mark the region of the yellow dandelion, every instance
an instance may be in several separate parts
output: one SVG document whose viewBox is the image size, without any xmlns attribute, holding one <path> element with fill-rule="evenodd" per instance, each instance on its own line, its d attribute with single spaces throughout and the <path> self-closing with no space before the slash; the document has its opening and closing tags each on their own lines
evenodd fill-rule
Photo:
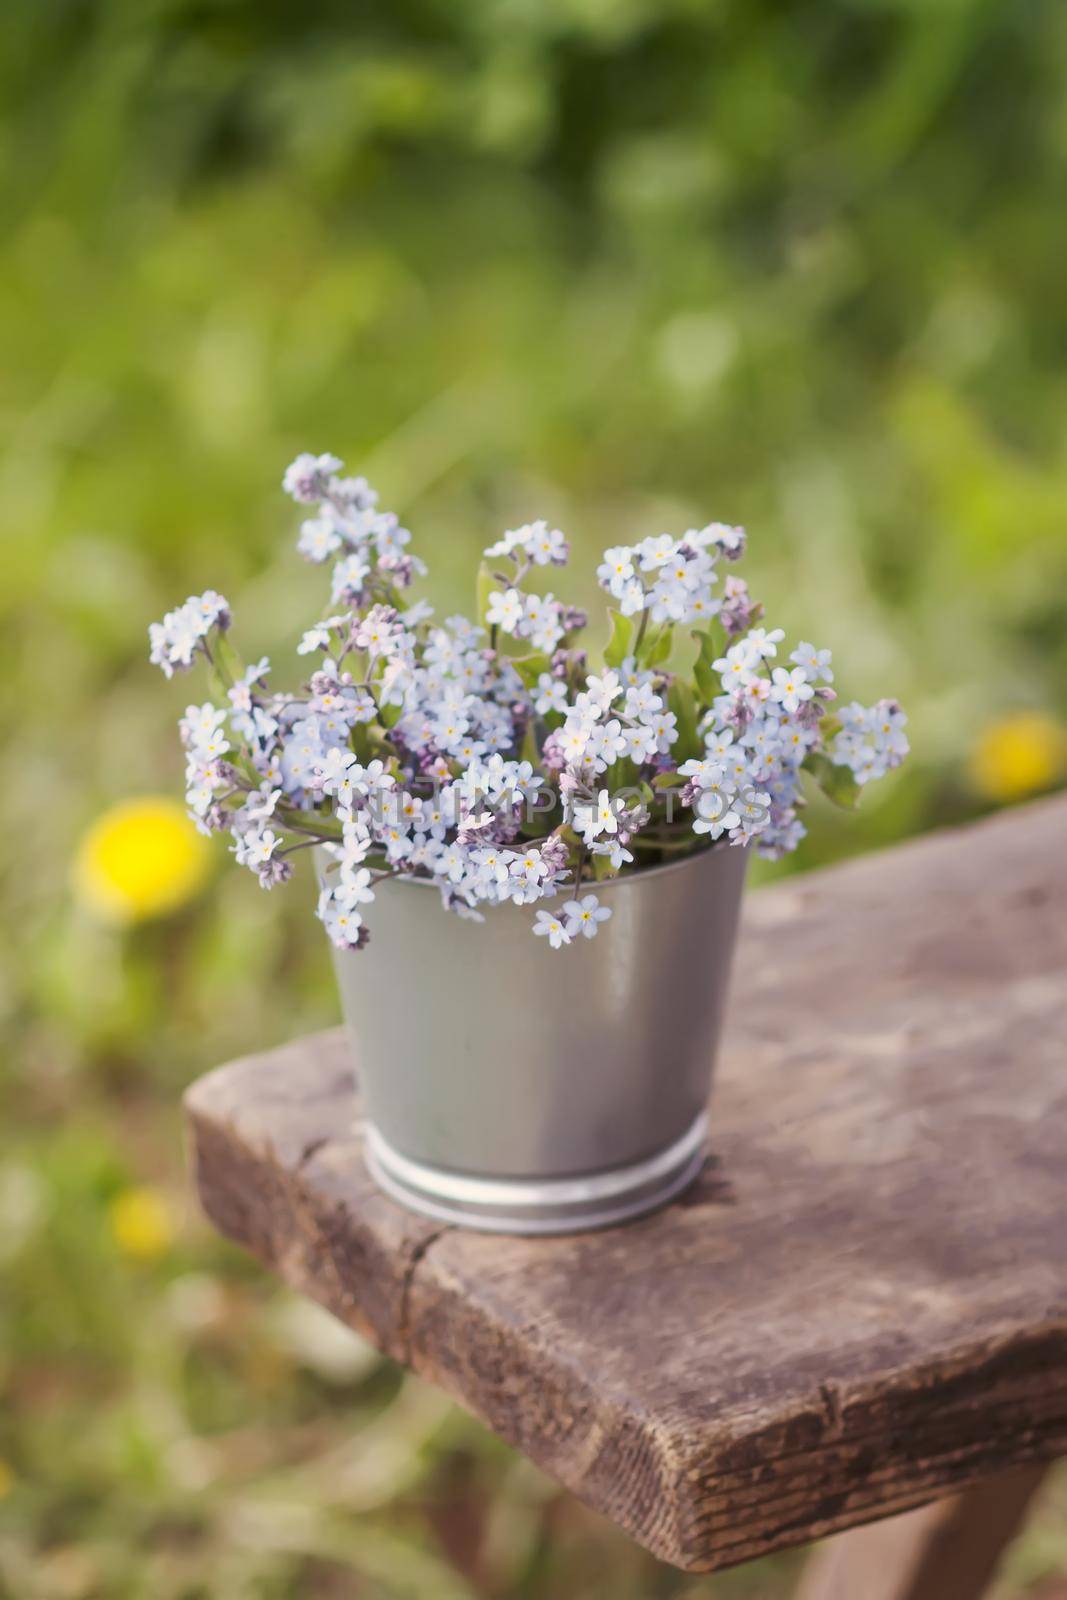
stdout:
<svg viewBox="0 0 1067 1600">
<path fill-rule="evenodd" d="M 987 726 L 980 736 L 972 752 L 969 765 L 972 784 L 984 797 L 1001 802 L 1017 800 L 1051 788 L 1067 769 L 1067 730 L 1050 716 L 1037 712 L 1026 711 L 1010 714 Z"/>
<path fill-rule="evenodd" d="M 130 1188 L 117 1195 L 110 1204 L 109 1217 L 113 1237 L 122 1253 L 137 1261 L 153 1261 L 164 1255 L 170 1247 L 174 1233 L 171 1211 L 163 1195 L 153 1187 L 142 1186 Z"/>
<path fill-rule="evenodd" d="M 94 822 L 80 842 L 73 868 L 73 890 L 80 903 L 99 920 L 114 924 L 131 924 L 172 911 L 187 903 L 200 889 L 210 868 L 210 846 L 177 803 L 165 797 L 143 796 L 116 803 Z"/>
</svg>

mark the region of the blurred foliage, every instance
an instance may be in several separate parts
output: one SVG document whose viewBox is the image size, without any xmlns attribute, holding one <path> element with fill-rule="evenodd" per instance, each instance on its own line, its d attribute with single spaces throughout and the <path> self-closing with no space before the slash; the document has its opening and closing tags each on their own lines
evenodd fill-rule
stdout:
<svg viewBox="0 0 1067 1600">
<path fill-rule="evenodd" d="M 812 836 L 789 871 L 963 816 L 1056 779 L 1067 700 L 1067 211 L 1067 9 L 1049 0 L 373 0 L 8 0 L 0 33 L 2 410 L 0 648 L 5 838 L 0 999 L 9 1042 L 0 1063 L 9 1130 L 0 1170 L 0 1593 L 24 1600 L 287 1600 L 295 1596 L 784 1597 L 796 1558 L 697 1582 L 657 1565 L 438 1399 L 268 1282 L 195 1219 L 182 1168 L 176 1098 L 186 1080 L 217 1060 L 332 1021 L 336 1010 L 308 886 L 266 898 L 246 874 L 215 872 L 209 892 L 168 921 L 109 926 L 68 890 L 77 841 L 106 805 L 132 794 L 177 793 L 181 766 L 172 724 L 189 684 L 167 687 L 143 664 L 146 622 L 211 583 L 231 596 L 248 649 L 288 652 L 322 582 L 294 557 L 277 479 L 298 448 L 335 449 L 414 525 L 439 605 L 469 607 L 474 554 L 502 526 L 544 513 L 575 539 L 571 597 L 591 601 L 593 556 L 607 543 L 714 517 L 749 524 L 753 589 L 796 635 L 832 644 L 845 693 L 897 692 L 910 709 L 916 755 L 855 820 L 812 814 Z M 1062 1488 L 1010 1563 L 1000 1596 L 1034 1594 L 1065 1559 Z"/>
</svg>

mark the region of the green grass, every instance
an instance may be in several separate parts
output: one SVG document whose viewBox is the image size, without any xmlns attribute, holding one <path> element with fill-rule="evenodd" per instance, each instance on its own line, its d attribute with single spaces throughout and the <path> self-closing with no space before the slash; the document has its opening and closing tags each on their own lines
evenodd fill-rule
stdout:
<svg viewBox="0 0 1067 1600">
<path fill-rule="evenodd" d="M 769 0 L 472 0 L 472 4 L 241 0 L 9 0 L 0 52 L 5 238 L 0 260 L 3 582 L 0 588 L 0 797 L 4 826 L 0 1075 L 9 1132 L 0 1162 L 0 1386 L 1 1592 L 23 1600 L 288 1600 L 295 1596 L 786 1597 L 795 1559 L 697 1583 L 660 1568 L 422 1388 L 336 1338 L 207 1232 L 188 1199 L 175 1105 L 183 1083 L 216 1061 L 334 1020 L 335 1001 L 307 884 L 269 898 L 221 861 L 209 892 L 175 919 L 120 935 L 93 924 L 68 895 L 69 860 L 81 829 L 113 798 L 180 786 L 173 718 L 189 696 L 144 665 L 145 623 L 208 584 L 231 596 L 246 645 L 284 656 L 320 595 L 320 576 L 298 563 L 277 479 L 298 448 L 337 449 L 414 525 L 440 607 L 469 606 L 475 554 L 502 525 L 545 513 L 574 536 L 569 594 L 591 601 L 593 559 L 604 544 L 714 516 L 750 525 L 752 586 L 790 631 L 832 645 L 846 693 L 898 692 L 911 713 L 915 756 L 854 821 L 817 812 L 793 871 L 978 812 L 963 763 L 981 727 L 1016 706 L 1067 714 L 1066 212 L 1067 17 L 1054 0 L 771 4 Z M 120 1251 L 110 1221 L 114 1196 L 144 1182 L 169 1198 L 175 1234 L 156 1259 L 140 1263 Z M 1065 1560 L 1062 1494 L 1020 1555 L 1003 1595 L 1029 1594 Z"/>
</svg>

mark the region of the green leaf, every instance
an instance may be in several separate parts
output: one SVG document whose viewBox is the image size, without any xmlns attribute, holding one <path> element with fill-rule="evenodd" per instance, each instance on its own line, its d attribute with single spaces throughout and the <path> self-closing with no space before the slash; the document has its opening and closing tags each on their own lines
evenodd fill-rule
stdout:
<svg viewBox="0 0 1067 1600">
<path fill-rule="evenodd" d="M 660 791 L 684 786 L 689 780 L 677 772 L 664 772 L 656 775 L 653 781 L 654 789 Z"/>
<path fill-rule="evenodd" d="M 403 705 L 389 704 L 381 708 L 379 714 L 379 720 L 385 729 L 392 729 L 399 721 L 403 713 Z"/>
<path fill-rule="evenodd" d="M 716 647 L 708 631 L 693 631 L 693 637 L 698 641 L 699 649 L 698 654 L 693 670 L 697 690 L 703 705 L 708 706 L 721 692 L 721 679 L 713 664 L 717 656 Z"/>
<path fill-rule="evenodd" d="M 672 749 L 672 758 L 679 763 L 698 756 L 702 753 L 702 743 L 698 730 L 698 718 L 695 698 L 689 683 L 681 677 L 676 677 L 671 685 L 668 698 L 670 708 L 677 719 L 677 739 Z"/>
<path fill-rule="evenodd" d="M 540 675 L 549 671 L 551 664 L 550 656 L 542 652 L 520 657 L 509 657 L 508 664 L 516 670 L 526 687 L 534 688 Z"/>
<path fill-rule="evenodd" d="M 804 769 L 809 772 L 823 793 L 835 804 L 846 809 L 855 809 L 859 798 L 860 788 L 851 769 L 831 762 L 825 754 L 819 751 L 811 751 L 802 763 Z"/>
<path fill-rule="evenodd" d="M 642 654 L 642 663 L 650 668 L 663 664 L 671 654 L 674 642 L 673 625 L 664 624 L 647 634 Z"/>
<path fill-rule="evenodd" d="M 367 724 L 356 724 L 353 728 L 350 737 L 350 747 L 361 765 L 366 765 L 371 758 L 371 742 Z"/>
<path fill-rule="evenodd" d="M 528 761 L 537 771 L 541 764 L 541 751 L 537 740 L 535 719 L 531 718 L 527 724 L 520 752 L 520 760 Z"/>
<path fill-rule="evenodd" d="M 227 635 L 218 629 L 213 629 L 209 643 L 216 668 L 224 683 L 231 684 L 237 681 L 243 670 L 243 664 L 240 656 Z"/>
<path fill-rule="evenodd" d="M 635 630 L 635 618 L 625 617 L 613 608 L 609 608 L 609 615 L 611 619 L 612 632 L 604 652 L 605 663 L 610 668 L 618 668 L 630 651 Z"/>
</svg>

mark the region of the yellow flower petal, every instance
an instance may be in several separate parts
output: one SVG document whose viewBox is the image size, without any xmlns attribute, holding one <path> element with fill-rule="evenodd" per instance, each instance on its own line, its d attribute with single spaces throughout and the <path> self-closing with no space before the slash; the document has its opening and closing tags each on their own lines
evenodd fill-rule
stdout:
<svg viewBox="0 0 1067 1600">
<path fill-rule="evenodd" d="M 156 1260 L 170 1248 L 174 1232 L 170 1210 L 163 1196 L 156 1190 L 149 1187 L 133 1187 L 119 1194 L 110 1204 L 110 1220 L 112 1233 L 120 1251 L 138 1261 Z"/>
<path fill-rule="evenodd" d="M 108 923 L 129 924 L 173 911 L 188 902 L 200 890 L 209 870 L 211 854 L 207 840 L 200 834 L 178 803 L 164 797 L 146 796 L 123 801 L 109 808 L 89 829 L 79 845 L 73 868 L 73 889 L 77 899 L 93 916 Z"/>
<path fill-rule="evenodd" d="M 1019 712 L 1007 716 L 989 725 L 982 733 L 971 755 L 970 773 L 973 786 L 987 798 L 1003 802 L 1020 799 L 1052 787 L 1067 769 L 1067 731 L 1051 717 L 1038 712 Z"/>
</svg>

